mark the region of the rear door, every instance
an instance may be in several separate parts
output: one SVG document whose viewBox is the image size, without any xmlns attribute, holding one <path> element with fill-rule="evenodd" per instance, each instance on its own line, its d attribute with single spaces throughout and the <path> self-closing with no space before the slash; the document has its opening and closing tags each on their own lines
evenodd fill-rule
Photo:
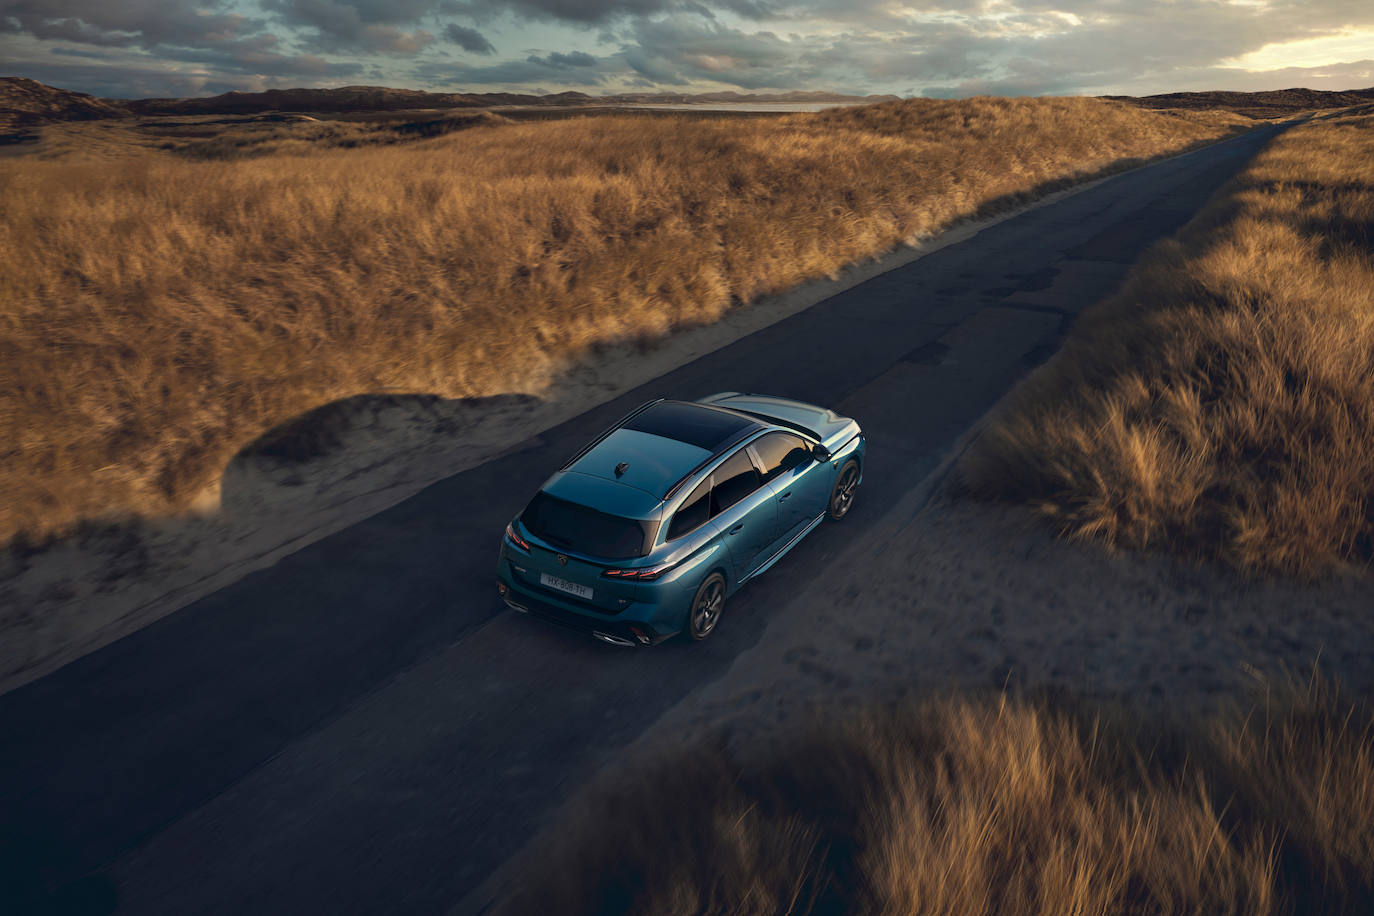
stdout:
<svg viewBox="0 0 1374 916">
<path fill-rule="evenodd" d="M 764 484 L 747 450 L 741 448 L 712 473 L 711 504 L 711 522 L 719 531 L 731 557 L 733 584 L 742 581 L 767 559 L 766 550 L 778 536 L 778 513 L 774 493 Z"/>
</svg>

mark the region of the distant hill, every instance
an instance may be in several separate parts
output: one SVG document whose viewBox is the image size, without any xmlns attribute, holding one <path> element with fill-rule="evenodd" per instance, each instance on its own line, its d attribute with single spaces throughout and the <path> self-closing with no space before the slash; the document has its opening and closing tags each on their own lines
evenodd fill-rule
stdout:
<svg viewBox="0 0 1374 916">
<path fill-rule="evenodd" d="M 1252 118 L 1278 117 L 1306 110 L 1346 107 L 1374 102 L 1374 88 L 1344 91 L 1327 91 L 1302 88 L 1254 92 L 1209 91 L 1203 92 L 1180 92 L 1139 97 L 1125 96 L 1104 96 L 1108 98 L 1152 109 L 1227 109 Z"/>
<path fill-rule="evenodd" d="M 509 106 L 557 107 L 619 104 L 762 103 L 847 103 L 897 100 L 896 96 L 851 96 L 825 92 L 794 92 L 770 94 L 750 94 L 723 92 L 693 94 L 673 93 L 644 93 L 598 96 L 573 91 L 543 95 L 512 93 L 433 93 L 424 91 L 361 86 L 333 89 L 306 89 L 272 90 L 251 93 L 233 92 L 208 98 L 164 99 L 144 99 L 124 103 L 136 114 L 237 114 L 270 111 L 354 112 L 417 109 L 478 108 Z"/>
<path fill-rule="evenodd" d="M 56 120 L 168 115 L 242 115 L 269 112 L 311 112 L 332 113 L 426 109 L 488 108 L 510 106 L 535 107 L 560 107 L 629 104 L 812 103 L 835 104 L 897 100 L 896 96 L 855 96 L 816 91 L 757 94 L 730 92 L 698 93 L 639 93 L 598 97 L 574 91 L 549 94 L 504 93 L 442 93 L 371 86 L 354 86 L 320 89 L 275 89 L 258 92 L 230 92 L 205 98 L 152 98 L 133 100 L 105 99 L 51 87 L 30 79 L 14 77 L 0 79 L 0 120 L 0 132 Z"/>
<path fill-rule="evenodd" d="M 781 93 L 748 94 L 729 91 L 721 92 L 689 94 L 673 93 L 646 93 L 626 94 L 604 98 L 597 101 L 609 101 L 656 104 L 728 103 L 751 104 L 779 104 L 794 103 L 833 104 L 873 103 L 899 101 L 901 97 L 893 95 L 877 95 L 859 96 L 820 91 L 800 91 Z"/>
<path fill-rule="evenodd" d="M 351 86 L 331 89 L 275 89 L 258 92 L 231 92 L 207 98 L 143 99 L 124 103 L 130 111 L 140 115 L 241 114 L 271 111 L 347 112 L 421 109 L 480 108 L 507 105 L 556 106 L 588 104 L 597 100 L 583 93 L 569 92 L 541 96 L 511 93 L 436 93 L 414 90 L 367 86 Z"/>
<path fill-rule="evenodd" d="M 27 127 L 55 120 L 82 120 L 130 116 L 129 112 L 121 103 L 108 101 L 87 94 L 54 88 L 31 79 L 19 77 L 0 77 L 0 134 L 20 131 Z"/>
<path fill-rule="evenodd" d="M 627 104 L 847 104 L 895 101 L 900 97 L 889 95 L 856 96 L 820 91 L 769 93 L 712 92 L 708 93 L 635 93 L 600 96 L 571 91 L 552 94 L 491 93 L 442 93 L 371 86 L 314 89 L 275 89 L 258 92 L 231 92 L 204 98 L 156 98 L 118 101 L 55 88 L 24 77 L 0 78 L 0 135 L 50 121 L 156 115 L 244 115 L 268 112 L 309 112 L 332 113 L 429 109 L 474 109 L 512 106 L 546 108 Z M 1339 92 L 1295 88 L 1261 92 L 1181 92 L 1141 97 L 1105 96 L 1148 109 L 1228 109 L 1253 118 L 1277 117 L 1304 110 L 1345 107 L 1374 102 L 1374 88 Z"/>
</svg>

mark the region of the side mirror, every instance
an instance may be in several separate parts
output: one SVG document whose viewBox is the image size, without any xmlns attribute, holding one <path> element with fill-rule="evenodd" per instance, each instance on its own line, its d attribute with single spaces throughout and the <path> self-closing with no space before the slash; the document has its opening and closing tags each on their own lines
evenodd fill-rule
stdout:
<svg viewBox="0 0 1374 916">
<path fill-rule="evenodd" d="M 812 448 L 812 454 L 817 462 L 822 462 L 829 461 L 831 457 L 830 451 L 822 444 L 817 443 Z"/>
</svg>

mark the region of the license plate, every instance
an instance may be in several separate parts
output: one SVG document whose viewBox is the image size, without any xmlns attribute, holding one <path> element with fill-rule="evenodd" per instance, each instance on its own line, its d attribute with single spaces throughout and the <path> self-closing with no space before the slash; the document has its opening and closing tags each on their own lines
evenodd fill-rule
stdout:
<svg viewBox="0 0 1374 916">
<path fill-rule="evenodd" d="M 542 585 L 574 595 L 587 600 L 593 599 L 593 589 L 589 587 L 576 583 L 545 573 L 540 573 L 540 581 Z"/>
</svg>

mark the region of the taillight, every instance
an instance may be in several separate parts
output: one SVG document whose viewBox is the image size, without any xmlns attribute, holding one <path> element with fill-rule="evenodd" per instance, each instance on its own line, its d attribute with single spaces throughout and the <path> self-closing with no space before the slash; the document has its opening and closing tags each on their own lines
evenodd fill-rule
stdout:
<svg viewBox="0 0 1374 916">
<path fill-rule="evenodd" d="M 655 580 L 671 569 L 673 564 L 660 565 L 662 566 L 634 569 L 608 569 L 603 572 L 602 576 L 607 578 L 623 580 L 648 581 Z"/>
<path fill-rule="evenodd" d="M 506 533 L 506 537 L 514 544 L 527 552 L 531 552 L 531 545 L 514 530 L 513 523 L 507 525 Z"/>
</svg>

